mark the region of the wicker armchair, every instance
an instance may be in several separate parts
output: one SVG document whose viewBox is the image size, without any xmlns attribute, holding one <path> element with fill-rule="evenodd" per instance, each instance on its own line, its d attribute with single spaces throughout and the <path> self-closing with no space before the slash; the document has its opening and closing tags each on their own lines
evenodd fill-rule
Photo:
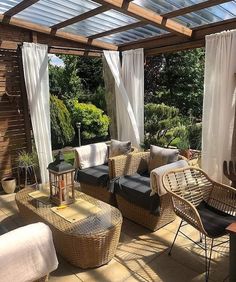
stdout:
<svg viewBox="0 0 236 282">
<path fill-rule="evenodd" d="M 160 214 L 158 215 L 153 214 L 148 210 L 128 200 L 116 193 L 115 194 L 118 207 L 121 212 L 123 216 L 153 231 L 154 231 L 160 228 L 174 220 L 175 216 L 172 207 L 170 197 L 168 194 L 160 197 Z M 126 175 L 133 175 L 136 173 L 141 173 L 147 171 L 149 162 L 150 152 L 137 152 L 135 153 L 131 153 L 125 156 L 124 155 L 109 159 L 110 174 L 110 178 L 113 179 Z"/>
<path fill-rule="evenodd" d="M 209 274 L 212 249 L 214 246 L 213 242 L 214 238 L 220 237 L 227 234 L 225 228 L 231 223 L 236 220 L 236 190 L 228 186 L 216 182 L 210 179 L 205 172 L 200 169 L 193 167 L 183 168 L 167 172 L 162 176 L 163 184 L 168 193 L 171 197 L 174 211 L 182 220 L 179 227 L 169 252 L 170 255 L 176 239 L 179 232 L 191 240 L 187 235 L 180 231 L 181 227 L 185 225 L 184 223 L 188 223 L 197 229 L 205 240 L 205 245 L 203 246 L 205 250 L 205 260 L 206 264 L 205 268 L 206 272 L 206 282 L 209 278 Z M 211 239 L 209 257 L 207 250 L 207 237 Z"/>
<path fill-rule="evenodd" d="M 108 162 L 108 166 L 103 165 L 105 166 L 98 168 L 102 171 L 101 175 L 102 181 L 98 181 L 97 183 L 90 183 L 90 181 L 80 180 L 82 179 L 77 179 L 77 180 L 80 184 L 80 188 L 82 192 L 95 198 L 115 206 L 117 205 L 116 202 L 115 195 L 109 191 L 108 186 L 109 181 L 112 180 L 112 172 L 113 168 L 109 158 Z M 94 166 L 94 171 L 92 171 L 93 175 L 92 177 L 96 177 L 97 173 L 99 174 L 95 167 Z M 138 150 L 137 148 L 133 147 L 131 148 L 132 152 L 137 152 Z M 119 156 L 111 158 L 114 159 L 118 158 L 121 156 Z M 79 167 L 77 173 L 78 176 L 79 171 Z"/>
</svg>

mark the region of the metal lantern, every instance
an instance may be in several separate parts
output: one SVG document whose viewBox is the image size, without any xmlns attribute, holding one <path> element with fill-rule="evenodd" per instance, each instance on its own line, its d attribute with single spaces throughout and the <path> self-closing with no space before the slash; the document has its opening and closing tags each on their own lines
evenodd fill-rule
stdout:
<svg viewBox="0 0 236 282">
<path fill-rule="evenodd" d="M 57 205 L 62 205 L 69 204 L 75 201 L 74 182 L 74 174 L 75 170 L 72 165 L 64 161 L 64 157 L 60 150 L 57 156 L 56 154 L 55 161 L 49 164 L 48 167 L 49 172 L 50 190 L 50 197 L 51 201 Z"/>
</svg>

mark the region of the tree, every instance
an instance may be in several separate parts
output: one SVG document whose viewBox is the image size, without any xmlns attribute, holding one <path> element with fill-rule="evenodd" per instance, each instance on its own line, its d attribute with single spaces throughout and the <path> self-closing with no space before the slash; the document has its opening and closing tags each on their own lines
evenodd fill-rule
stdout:
<svg viewBox="0 0 236 282">
<path fill-rule="evenodd" d="M 55 149 L 63 147 L 71 143 L 74 137 L 75 132 L 72 126 L 72 122 L 71 119 L 70 114 L 62 100 L 51 94 L 50 99 L 50 104 L 51 126 L 51 133 L 52 145 L 53 149 Z"/>
<path fill-rule="evenodd" d="M 203 86 L 204 64 L 204 49 L 195 49 L 193 50 L 183 51 L 174 53 L 166 54 L 155 57 L 147 58 L 145 69 L 145 103 L 163 103 L 170 106 L 174 106 L 179 109 L 181 114 L 186 115 L 191 111 L 193 116 L 201 118 L 202 110 Z"/>
<path fill-rule="evenodd" d="M 64 63 L 64 67 L 54 66 L 49 64 L 49 72 L 50 88 L 50 92 L 54 95 L 55 95 L 60 99 L 62 99 L 66 104 L 69 99 L 78 99 L 80 95 L 83 95 L 83 91 L 81 82 L 79 77 L 77 74 L 77 63 L 74 57 L 75 56 L 60 55 L 62 56 L 60 56 Z"/>
<path fill-rule="evenodd" d="M 94 93 L 98 88 L 99 87 L 104 87 L 102 58 L 86 57 L 81 56 L 76 58 L 77 73 L 81 80 L 84 89 L 90 92 L 90 93 Z"/>
<path fill-rule="evenodd" d="M 103 76 L 102 69 L 102 62 L 101 58 L 82 57 L 69 55 L 60 55 L 60 57 L 64 63 L 64 67 L 53 66 L 49 64 L 50 91 L 52 94 L 57 96 L 64 101 L 69 108 L 68 100 L 75 99 L 85 103 L 91 102 L 92 103 L 104 111 L 106 111 L 105 93 Z"/>
<path fill-rule="evenodd" d="M 180 134 L 179 127 L 181 121 L 181 117 L 179 115 L 179 111 L 177 108 L 168 106 L 163 104 L 156 104 L 150 103 L 146 104 L 144 109 L 145 113 L 144 125 L 145 129 L 144 148 L 148 149 L 152 143 L 154 145 L 164 146 L 168 146 L 175 137 Z"/>
</svg>

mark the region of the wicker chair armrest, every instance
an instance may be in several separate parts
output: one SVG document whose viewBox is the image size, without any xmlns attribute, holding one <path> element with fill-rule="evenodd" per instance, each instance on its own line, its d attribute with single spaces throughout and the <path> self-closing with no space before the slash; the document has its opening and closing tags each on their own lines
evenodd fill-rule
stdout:
<svg viewBox="0 0 236 282">
<path fill-rule="evenodd" d="M 213 188 L 209 196 L 208 200 L 208 204 L 224 212 L 234 216 L 236 215 L 236 189 L 226 185 L 218 183 L 214 181 L 213 182 Z"/>
<path fill-rule="evenodd" d="M 181 218 L 193 226 L 201 232 L 205 234 L 207 234 L 203 226 L 201 219 L 197 210 L 193 204 L 179 196 L 171 191 L 168 190 L 168 192 L 171 196 L 174 212 Z"/>
<path fill-rule="evenodd" d="M 110 179 L 121 176 L 126 175 L 131 175 L 137 172 L 143 172 L 147 170 L 148 168 L 148 162 L 150 154 L 149 152 L 133 152 L 126 155 L 122 155 L 110 158 L 108 162 L 109 166 L 109 173 Z"/>
</svg>

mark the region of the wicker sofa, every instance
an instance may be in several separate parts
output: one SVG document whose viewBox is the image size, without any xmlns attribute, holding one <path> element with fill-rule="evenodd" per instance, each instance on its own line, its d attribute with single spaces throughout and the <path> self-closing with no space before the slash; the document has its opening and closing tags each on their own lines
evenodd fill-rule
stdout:
<svg viewBox="0 0 236 282">
<path fill-rule="evenodd" d="M 110 177 L 118 179 L 115 185 L 115 195 L 118 207 L 123 216 L 153 231 L 154 231 L 173 221 L 175 217 L 172 207 L 170 196 L 166 194 L 160 197 L 157 195 L 150 197 L 151 188 L 150 187 L 150 177 L 144 172 L 148 172 L 148 165 L 150 156 L 150 152 L 138 152 L 109 159 Z M 153 211 L 148 206 L 153 204 L 155 203 Z M 182 157 L 178 158 L 182 160 Z M 120 179 L 117 178 L 120 176 Z"/>
<path fill-rule="evenodd" d="M 116 199 L 114 193 L 110 192 L 109 189 L 109 184 L 112 179 L 113 174 L 112 173 L 112 164 L 114 164 L 108 160 L 108 163 L 104 163 L 104 164 L 83 169 L 80 169 L 79 164 L 77 164 L 76 181 L 80 182 L 80 188 L 82 192 L 100 200 L 110 204 L 114 206 L 116 206 Z M 131 151 L 134 152 L 138 152 L 138 149 L 132 146 Z M 119 156 L 111 158 L 114 160 Z M 109 151 L 109 143 L 107 146 Z"/>
</svg>

